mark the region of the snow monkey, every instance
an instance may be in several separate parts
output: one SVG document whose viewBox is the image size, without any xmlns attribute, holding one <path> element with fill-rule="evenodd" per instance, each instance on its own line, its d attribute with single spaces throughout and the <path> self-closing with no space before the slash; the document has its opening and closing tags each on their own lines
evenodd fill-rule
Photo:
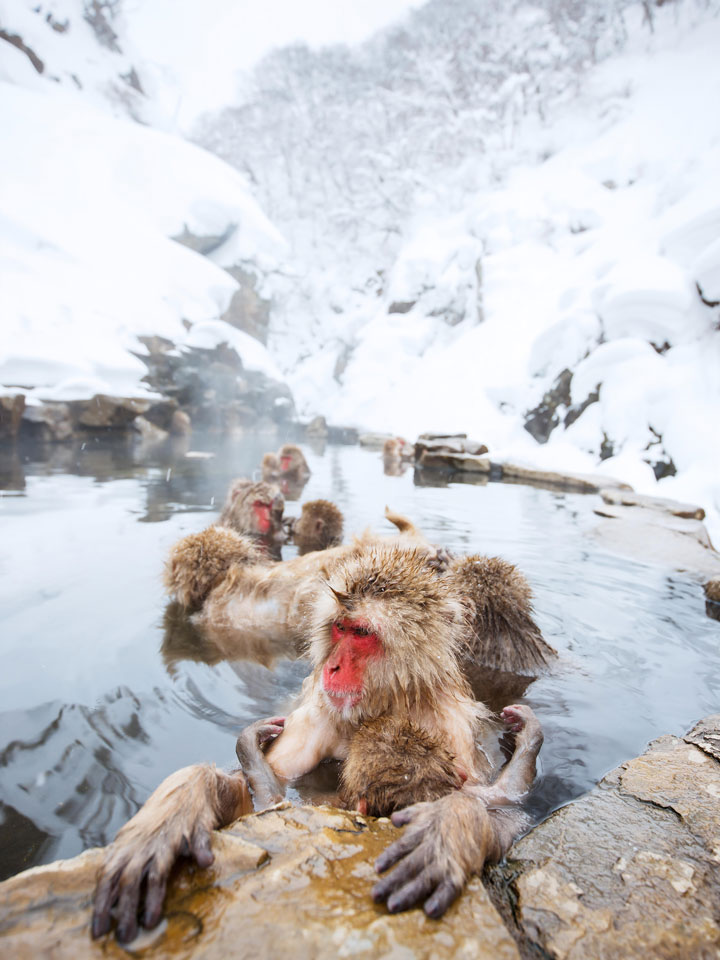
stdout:
<svg viewBox="0 0 720 960">
<path fill-rule="evenodd" d="M 261 549 L 272 559 L 281 560 L 281 547 L 286 538 L 283 525 L 284 497 L 276 485 L 264 482 L 255 483 L 245 478 L 238 478 L 231 484 L 223 510 L 218 521 L 219 526 L 227 527 L 239 533 L 251 537 Z"/>
<path fill-rule="evenodd" d="M 297 500 L 301 496 L 302 491 L 310 476 L 311 472 L 306 460 L 299 446 L 292 444 L 284 444 L 277 453 L 267 453 L 263 456 L 261 464 L 262 479 L 267 482 L 275 482 L 279 483 L 283 493 L 288 500 Z"/>
<path fill-rule="evenodd" d="M 228 775 L 208 765 L 189 766 L 167 778 L 122 830 L 106 852 L 95 895 L 92 929 L 94 937 L 109 932 L 114 907 L 118 940 L 129 941 L 136 933 L 140 906 L 145 927 L 158 924 L 169 872 L 178 855 L 190 853 L 201 867 L 211 864 L 210 831 L 251 810 L 250 784 L 261 804 L 272 799 L 276 785 L 301 777 L 325 759 L 345 760 L 358 728 L 383 716 L 398 717 L 446 749 L 465 784 L 431 803 L 421 803 L 394 815 L 410 825 L 408 832 L 382 855 L 376 866 L 380 871 L 399 861 L 395 871 L 376 885 L 373 895 L 396 911 L 424 899 L 427 914 L 438 916 L 459 893 L 468 875 L 507 847 L 515 832 L 498 813 L 488 814 L 487 805 L 500 805 L 523 793 L 531 782 L 541 737 L 537 722 L 521 708 L 509 708 L 521 735 L 512 762 L 492 784 L 492 760 L 477 744 L 492 740 L 494 728 L 489 709 L 474 699 L 459 666 L 466 643 L 464 605 L 427 561 L 427 548 L 403 545 L 401 536 L 396 543 L 368 541 L 274 565 L 251 564 L 243 554 L 207 600 L 202 612 L 224 591 L 239 592 L 235 609 L 227 602 L 224 610 L 241 622 L 252 609 L 245 602 L 254 589 L 258 629 L 276 629 L 283 618 L 305 633 L 312 666 L 296 709 L 287 717 L 260 723 L 276 728 L 269 734 L 255 731 L 256 743 L 242 736 L 237 749 L 247 768 Z M 279 573 L 293 564 L 316 570 L 298 587 L 298 576 L 284 583 L 288 597 L 272 592 Z M 269 742 L 258 766 L 256 748 L 263 736 Z M 326 559 L 335 556 L 319 574 L 316 557 Z"/>
<path fill-rule="evenodd" d="M 303 504 L 300 517 L 294 520 L 291 527 L 291 534 L 293 542 L 297 545 L 300 556 L 313 551 L 325 550 L 330 547 L 339 546 L 342 540 L 344 519 L 341 511 L 330 501 L 320 499 L 313 501 L 309 501 Z"/>
</svg>

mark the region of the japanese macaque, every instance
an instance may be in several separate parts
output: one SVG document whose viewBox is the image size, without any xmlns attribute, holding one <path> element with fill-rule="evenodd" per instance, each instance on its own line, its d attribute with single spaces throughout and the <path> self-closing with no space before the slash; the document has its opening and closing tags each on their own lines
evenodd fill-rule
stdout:
<svg viewBox="0 0 720 960">
<path fill-rule="evenodd" d="M 466 621 L 464 658 L 496 670 L 525 675 L 535 675 L 547 666 L 557 652 L 545 641 L 532 615 L 532 591 L 526 579 L 515 566 L 499 558 L 474 555 L 450 559 L 443 577 L 446 586 L 463 604 Z"/>
<path fill-rule="evenodd" d="M 277 453 L 267 453 L 263 456 L 261 464 L 262 479 L 267 482 L 279 483 L 283 493 L 288 500 L 298 500 L 311 473 L 310 469 L 300 447 L 294 444 L 284 444 Z"/>
<path fill-rule="evenodd" d="M 266 482 L 277 482 L 280 475 L 280 462 L 278 457 L 275 453 L 269 452 L 263 455 L 261 463 L 261 470 L 262 480 Z"/>
<path fill-rule="evenodd" d="M 141 900 L 145 926 L 158 923 L 169 871 L 178 856 L 189 852 L 202 867 L 211 863 L 210 832 L 249 809 L 249 785 L 259 806 L 278 798 L 286 782 L 296 780 L 327 759 L 345 760 L 360 727 L 381 717 L 399 718 L 448 752 L 464 785 L 432 802 L 414 805 L 393 816 L 410 825 L 406 834 L 383 854 L 376 865 L 382 871 L 397 862 L 395 871 L 375 885 L 373 897 L 387 901 L 390 910 L 402 910 L 423 899 L 427 914 L 438 917 L 459 893 L 467 877 L 506 849 L 518 829 L 513 817 L 488 812 L 488 806 L 501 806 L 521 796 L 532 781 L 542 733 L 528 708 L 508 708 L 519 735 L 513 759 L 496 780 L 492 752 L 477 745 L 492 742 L 496 729 L 489 710 L 474 699 L 459 665 L 466 646 L 464 605 L 428 563 L 426 549 L 375 541 L 313 554 L 279 565 L 247 565 L 242 556 L 205 602 L 203 614 L 216 603 L 238 624 L 255 615 L 256 630 L 292 629 L 305 634 L 313 669 L 304 684 L 298 707 L 286 718 L 272 718 L 237 744 L 245 770 L 229 775 L 203 765 L 186 768 L 164 781 L 108 849 L 98 880 L 92 930 L 96 937 L 110 930 L 112 910 L 116 911 L 120 941 L 134 937 Z M 281 580 L 293 563 L 317 571 L 311 576 Z M 320 575 L 311 558 L 333 556 Z"/>
<path fill-rule="evenodd" d="M 166 586 L 182 606 L 190 610 L 197 610 L 213 590 L 227 580 L 228 576 L 238 568 L 264 567 L 268 559 L 250 537 L 242 536 L 229 528 L 218 526 L 211 526 L 205 530 L 184 538 L 174 546 L 166 564 L 164 576 Z"/>
<path fill-rule="evenodd" d="M 300 556 L 313 551 L 324 550 L 335 546 L 339 546 L 342 540 L 344 521 L 342 513 L 332 502 L 323 499 L 307 502 L 303 505 L 300 517 L 293 521 L 291 529 L 292 540 L 297 545 Z"/>
<path fill-rule="evenodd" d="M 309 467 L 300 447 L 294 444 L 285 444 L 280 449 L 277 455 L 280 463 L 280 471 L 281 475 L 290 476 L 295 476 L 298 480 L 302 477 L 308 478 L 311 472 Z"/>
<path fill-rule="evenodd" d="M 386 440 L 383 446 L 382 456 L 383 458 L 384 474 L 392 476 L 398 476 L 405 472 L 409 464 L 413 462 L 415 458 L 414 447 L 401 437 L 391 437 Z"/>
<path fill-rule="evenodd" d="M 286 540 L 286 535 L 283 525 L 284 498 L 277 486 L 263 481 L 256 483 L 241 477 L 232 483 L 218 524 L 250 537 L 272 559 L 281 560 L 281 546 Z"/>
</svg>

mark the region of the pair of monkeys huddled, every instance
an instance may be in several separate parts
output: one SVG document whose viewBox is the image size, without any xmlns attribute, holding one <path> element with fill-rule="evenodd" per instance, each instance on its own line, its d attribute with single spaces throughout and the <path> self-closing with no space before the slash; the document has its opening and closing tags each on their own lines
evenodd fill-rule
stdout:
<svg viewBox="0 0 720 960">
<path fill-rule="evenodd" d="M 159 922 L 169 871 L 179 854 L 192 855 L 201 867 L 212 863 L 211 831 L 281 798 L 285 783 L 298 779 L 328 758 L 343 761 L 340 794 L 346 806 L 371 814 L 392 814 L 394 824 L 408 827 L 375 863 L 379 873 L 396 866 L 373 887 L 373 897 L 395 912 L 422 902 L 428 916 L 440 916 L 485 862 L 499 859 L 527 822 L 517 803 L 532 785 L 543 733 L 531 709 L 521 704 L 504 708 L 500 717 L 515 736 L 514 752 L 503 767 L 496 752 L 499 726 L 486 706 L 474 698 L 467 677 L 478 666 L 527 675 L 536 674 L 554 655 L 533 620 L 528 582 L 510 563 L 481 556 L 454 557 L 428 543 L 407 519 L 385 512 L 399 530 L 393 538 L 365 533 L 352 542 L 273 563 L 252 538 L 220 525 L 182 539 L 172 550 L 166 569 L 166 585 L 199 626 L 220 635 L 228 659 L 265 642 L 307 651 L 314 667 L 291 714 L 257 722 L 240 735 L 237 750 L 242 769 L 228 774 L 207 765 L 190 766 L 166 779 L 110 845 L 98 879 L 93 918 L 94 936 L 105 934 L 116 917 L 118 940 L 133 939 L 139 919 L 150 928 Z"/>
<path fill-rule="evenodd" d="M 301 483 L 310 476 L 309 468 L 300 448 L 293 444 L 285 444 L 277 454 L 271 453 L 265 454 L 262 461 L 262 480 L 257 482 L 244 478 L 236 479 L 231 485 L 218 523 L 250 538 L 273 560 L 281 560 L 281 546 L 290 539 L 297 546 L 299 555 L 341 544 L 343 532 L 343 516 L 335 505 L 325 500 L 317 500 L 304 504 L 300 517 L 292 519 L 283 517 L 285 502 L 283 490 L 288 482 Z"/>
</svg>

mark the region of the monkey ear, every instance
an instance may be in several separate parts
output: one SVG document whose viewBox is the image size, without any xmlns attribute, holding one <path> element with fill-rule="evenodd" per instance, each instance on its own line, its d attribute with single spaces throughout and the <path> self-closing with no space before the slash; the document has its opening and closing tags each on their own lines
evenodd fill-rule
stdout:
<svg viewBox="0 0 720 960">
<path fill-rule="evenodd" d="M 315 528 L 317 533 L 321 532 L 324 526 L 324 523 L 322 519 L 318 518 L 317 518 L 315 522 Z"/>
</svg>

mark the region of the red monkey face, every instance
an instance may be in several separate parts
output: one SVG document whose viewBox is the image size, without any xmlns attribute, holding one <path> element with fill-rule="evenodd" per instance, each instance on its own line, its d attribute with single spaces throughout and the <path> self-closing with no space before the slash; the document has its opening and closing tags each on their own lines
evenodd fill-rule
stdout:
<svg viewBox="0 0 720 960">
<path fill-rule="evenodd" d="M 255 501 L 252 506 L 259 533 L 266 534 L 271 530 L 271 505 L 260 501 Z"/>
<path fill-rule="evenodd" d="M 369 662 L 382 657 L 382 647 L 379 637 L 362 621 L 339 620 L 332 624 L 331 633 L 333 648 L 323 668 L 322 675 L 323 686 L 329 703 L 339 712 L 343 712 L 357 705 L 362 698 L 365 672 Z"/>
<path fill-rule="evenodd" d="M 289 455 L 285 455 L 280 458 L 280 464 L 282 472 L 288 471 L 290 468 L 292 457 Z"/>
</svg>

